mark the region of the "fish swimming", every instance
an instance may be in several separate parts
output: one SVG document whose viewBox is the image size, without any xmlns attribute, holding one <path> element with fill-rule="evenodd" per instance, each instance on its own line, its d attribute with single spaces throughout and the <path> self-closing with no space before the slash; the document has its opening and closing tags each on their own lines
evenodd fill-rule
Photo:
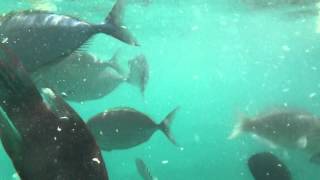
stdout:
<svg viewBox="0 0 320 180">
<path fill-rule="evenodd" d="M 289 170 L 285 164 L 274 155 L 268 152 L 264 152 L 262 153 L 258 153 L 251 156 L 248 161 L 248 166 L 252 175 L 254 176 L 255 180 L 291 180 L 291 174 Z"/>
<path fill-rule="evenodd" d="M 171 133 L 170 129 L 170 125 L 175 115 L 178 108 L 177 108 L 170 112 L 160 124 L 156 124 L 151 118 L 144 114 L 132 108 L 124 107 L 119 108 L 114 108 L 98 114 L 88 120 L 87 124 L 89 128 L 95 137 L 98 144 L 102 150 L 109 151 L 119 149 L 127 149 L 136 146 L 145 142 L 152 136 L 155 131 L 160 130 L 164 133 L 173 144 L 177 145 L 177 144 Z"/>
<path fill-rule="evenodd" d="M 236 125 L 233 131 L 229 137 L 229 139 L 233 139 L 243 132 L 252 133 L 269 141 L 273 144 L 281 146 L 285 148 L 298 149 L 302 150 L 307 153 L 312 155 L 320 153 L 320 145 L 318 142 L 320 138 L 320 120 L 312 114 L 297 110 L 285 109 L 282 110 L 274 111 L 264 114 L 259 115 L 253 118 L 244 118 L 240 120 L 239 124 Z"/>
<path fill-rule="evenodd" d="M 84 52 L 77 52 L 79 53 L 74 53 L 59 63 L 33 73 L 33 77 L 38 87 L 48 87 L 54 90 L 55 92 L 64 94 L 66 99 L 68 100 L 80 102 L 90 100 L 98 99 L 103 97 L 110 93 L 121 84 L 126 82 L 140 88 L 142 95 L 143 93 L 149 77 L 148 65 L 146 59 L 142 54 L 127 62 L 129 66 L 129 74 L 124 73 L 118 62 L 116 54 L 110 61 L 100 61 L 92 55 Z"/>
<path fill-rule="evenodd" d="M 135 161 L 136 167 L 140 176 L 144 179 L 142 180 L 154 180 L 154 178 L 151 174 L 150 170 L 149 169 L 146 165 L 142 159 L 138 158 Z"/>
<path fill-rule="evenodd" d="M 0 42 L 6 43 L 6 46 L 12 50 L 20 60 L 28 72 L 33 72 L 41 67 L 56 63 L 58 61 L 71 54 L 86 44 L 88 40 L 95 34 L 102 33 L 109 35 L 131 45 L 139 45 L 125 26 L 121 22 L 122 13 L 124 4 L 124 0 L 118 0 L 105 20 L 103 24 L 91 24 L 76 18 L 47 11 L 33 10 L 18 12 L 13 12 L 0 17 Z"/>
<path fill-rule="evenodd" d="M 59 96 L 55 96 L 53 92 L 46 88 L 41 95 L 20 63 L 7 49 L 0 45 L 0 97 L 1 101 L 0 122 L 2 126 L 1 141 L 17 172 L 21 178 L 26 180 L 30 179 L 39 180 L 46 179 L 50 180 L 85 179 L 108 180 L 108 176 L 102 155 L 99 147 L 86 125 L 77 113 L 66 103 Z"/>
</svg>

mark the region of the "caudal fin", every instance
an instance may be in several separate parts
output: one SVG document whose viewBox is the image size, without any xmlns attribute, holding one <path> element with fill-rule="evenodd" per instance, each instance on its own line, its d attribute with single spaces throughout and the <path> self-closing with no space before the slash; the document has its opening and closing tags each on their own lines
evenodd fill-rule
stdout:
<svg viewBox="0 0 320 180">
<path fill-rule="evenodd" d="M 228 139 L 234 139 L 240 135 L 244 130 L 244 126 L 247 121 L 249 121 L 249 119 L 242 116 L 240 116 L 237 121 L 231 133 L 228 137 Z"/>
<path fill-rule="evenodd" d="M 129 73 L 128 77 L 127 82 L 140 88 L 141 93 L 144 94 L 144 93 L 146 86 L 147 83 L 149 79 L 149 69 L 147 61 L 144 55 L 140 55 L 136 57 L 128 62 L 129 64 Z"/>
<path fill-rule="evenodd" d="M 105 24 L 101 25 L 104 26 L 104 27 L 102 31 L 118 39 L 119 40 L 131 45 L 137 46 L 139 45 L 135 38 L 132 36 L 130 32 L 124 24 L 123 26 L 122 19 L 125 4 L 125 0 L 117 0 L 111 11 L 105 20 Z"/>
<path fill-rule="evenodd" d="M 177 111 L 178 111 L 179 107 L 176 108 L 169 113 L 165 118 L 159 125 L 160 130 L 164 133 L 167 137 L 174 145 L 178 146 L 177 142 L 176 141 L 171 132 L 170 126 L 174 118 Z"/>
</svg>

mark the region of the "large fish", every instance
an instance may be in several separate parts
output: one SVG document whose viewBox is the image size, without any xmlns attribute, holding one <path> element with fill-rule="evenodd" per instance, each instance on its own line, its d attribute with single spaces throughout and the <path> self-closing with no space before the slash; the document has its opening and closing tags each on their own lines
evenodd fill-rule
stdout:
<svg viewBox="0 0 320 180">
<path fill-rule="evenodd" d="M 122 13 L 124 4 L 124 0 L 118 0 L 107 17 L 105 19 L 104 23 L 98 24 L 91 24 L 76 18 L 51 12 L 37 10 L 33 10 L 18 12 L 12 12 L 0 18 L 0 41 L 6 43 L 8 47 L 14 51 L 16 55 L 22 62 L 28 72 L 32 72 L 46 65 L 53 64 L 77 50 L 88 41 L 89 38 L 98 33 L 103 33 L 114 37 L 126 43 L 133 45 L 137 45 L 137 43 L 128 30 L 121 22 Z"/>
<path fill-rule="evenodd" d="M 248 161 L 248 165 L 249 169 L 255 180 L 291 180 L 291 174 L 285 164 L 274 155 L 268 152 L 264 152 L 262 153 L 258 153 L 251 156 Z"/>
<path fill-rule="evenodd" d="M 156 179 L 151 175 L 151 173 L 149 169 L 146 165 L 142 159 L 138 158 L 135 161 L 136 167 L 140 176 L 144 179 L 142 180 L 152 180 Z"/>
<path fill-rule="evenodd" d="M 75 111 L 59 97 L 47 89 L 43 93 L 43 97 L 39 92 L 20 63 L 6 50 L 1 46 L 0 51 L 0 103 L 2 110 L 0 113 L 0 121 L 2 126 L 1 141 L 15 168 L 21 179 L 28 180 L 42 180 L 46 179 L 50 180 L 83 179 L 107 180 L 108 178 L 105 165 L 98 145 L 86 125 Z"/>
<path fill-rule="evenodd" d="M 178 108 L 177 108 L 170 112 L 160 124 L 156 124 L 151 118 L 144 114 L 132 108 L 127 108 L 124 107 L 120 108 L 114 108 L 98 114 L 90 119 L 87 124 L 89 128 L 95 137 L 101 149 L 108 151 L 119 149 L 127 149 L 136 146 L 145 142 L 151 137 L 156 130 L 161 130 L 168 138 L 173 144 L 177 145 L 177 144 L 172 135 L 170 129 L 170 125 Z"/>
<path fill-rule="evenodd" d="M 286 148 L 299 149 L 310 154 L 312 156 L 320 153 L 320 145 L 319 141 L 320 137 L 320 120 L 312 114 L 296 110 L 283 109 L 283 110 L 272 111 L 272 112 L 259 115 L 253 118 L 244 118 L 240 120 L 229 137 L 229 139 L 233 139 L 243 132 L 252 133 L 269 141 L 273 144 L 281 146 Z"/>
<path fill-rule="evenodd" d="M 34 79 L 39 87 L 48 87 L 52 89 L 56 92 L 63 93 L 68 100 L 81 102 L 82 101 L 98 99 L 110 93 L 122 83 L 126 82 L 135 86 L 140 87 L 141 93 L 143 93 L 149 76 L 147 61 L 143 55 L 138 56 L 128 62 L 129 66 L 129 74 L 124 73 L 118 62 L 116 54 L 110 61 L 101 61 L 87 53 L 79 52 L 73 54 L 55 65 L 50 66 L 49 68 L 41 69 L 33 74 Z"/>
</svg>

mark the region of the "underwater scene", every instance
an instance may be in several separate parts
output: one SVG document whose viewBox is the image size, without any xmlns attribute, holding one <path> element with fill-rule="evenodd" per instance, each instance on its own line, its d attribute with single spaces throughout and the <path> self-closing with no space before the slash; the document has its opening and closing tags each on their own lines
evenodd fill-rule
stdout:
<svg viewBox="0 0 320 180">
<path fill-rule="evenodd" d="M 285 180 L 318 180 L 320 176 L 320 39 L 320 2 L 314 0 L 101 0 L 0 0 L 0 151 L 0 180 L 97 180 Z"/>
</svg>

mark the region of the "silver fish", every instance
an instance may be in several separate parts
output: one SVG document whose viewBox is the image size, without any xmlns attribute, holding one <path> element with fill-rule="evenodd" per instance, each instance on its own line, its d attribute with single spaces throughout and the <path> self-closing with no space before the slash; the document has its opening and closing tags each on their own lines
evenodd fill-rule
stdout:
<svg viewBox="0 0 320 180">
<path fill-rule="evenodd" d="M 6 46 L 10 48 L 22 62 L 28 72 L 32 72 L 44 66 L 56 63 L 59 60 L 71 54 L 82 46 L 95 34 L 102 33 L 109 35 L 131 45 L 139 45 L 125 26 L 121 23 L 121 19 L 123 12 L 124 0 L 118 0 L 105 20 L 103 24 L 91 24 L 82 20 L 70 16 L 57 14 L 53 12 L 34 10 L 10 13 L 0 18 L 0 41 L 6 42 Z"/>
<path fill-rule="evenodd" d="M 98 114 L 88 120 L 87 124 L 89 128 L 95 137 L 101 149 L 108 151 L 119 149 L 127 149 L 136 146 L 145 142 L 152 136 L 155 131 L 160 130 L 164 133 L 173 144 L 177 145 L 177 144 L 171 133 L 170 129 L 170 125 L 173 119 L 178 108 L 175 109 L 168 114 L 160 124 L 156 124 L 151 118 L 144 114 L 132 108 L 120 107 L 122 108 L 114 108 Z"/>
<path fill-rule="evenodd" d="M 57 64 L 44 69 L 41 69 L 33 73 L 33 77 L 39 88 L 40 87 L 48 87 L 52 89 L 56 92 L 64 94 L 67 100 L 76 101 L 78 102 L 97 99 L 105 96 L 110 93 L 122 83 L 126 82 L 132 85 L 140 87 L 142 95 L 143 94 L 149 75 L 147 62 L 144 56 L 141 55 L 129 61 L 129 71 L 128 75 L 124 72 L 118 63 L 118 59 L 116 55 L 110 61 L 100 61 L 92 55 L 84 52 L 79 52 L 71 55 Z"/>
</svg>

